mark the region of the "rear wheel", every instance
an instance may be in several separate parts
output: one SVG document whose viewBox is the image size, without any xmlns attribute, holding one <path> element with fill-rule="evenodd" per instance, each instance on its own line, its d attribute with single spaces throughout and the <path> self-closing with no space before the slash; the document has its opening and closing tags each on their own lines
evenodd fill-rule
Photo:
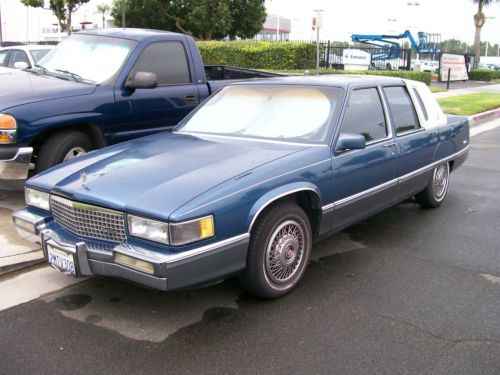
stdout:
<svg viewBox="0 0 500 375">
<path fill-rule="evenodd" d="M 444 200 L 447 193 L 449 183 L 450 171 L 449 163 L 443 163 L 434 169 L 432 178 L 427 187 L 423 191 L 419 193 L 415 196 L 416 200 L 422 207 L 427 208 L 435 208 L 439 206 Z"/>
<path fill-rule="evenodd" d="M 242 285 L 248 292 L 264 298 L 276 298 L 285 295 L 297 286 L 305 271 L 310 255 L 312 244 L 311 226 L 308 217 L 300 207 L 294 204 L 288 203 L 273 205 L 264 212 L 257 222 L 252 233 L 247 258 L 247 266 L 240 278 Z"/>
<path fill-rule="evenodd" d="M 62 131 L 51 136 L 44 142 L 40 148 L 36 164 L 36 173 L 41 172 L 53 166 L 80 156 L 92 150 L 92 142 L 88 135 L 79 131 Z"/>
</svg>

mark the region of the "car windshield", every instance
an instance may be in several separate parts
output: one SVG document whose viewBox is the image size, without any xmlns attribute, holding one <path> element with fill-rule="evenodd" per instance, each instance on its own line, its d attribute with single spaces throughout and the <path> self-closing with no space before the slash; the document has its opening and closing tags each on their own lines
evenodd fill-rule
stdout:
<svg viewBox="0 0 500 375">
<path fill-rule="evenodd" d="M 176 131 L 182 133 L 197 133 L 244 137 L 251 137 L 284 141 L 322 143 L 326 141 L 330 128 L 330 124 L 339 102 L 342 89 L 313 86 L 309 87 L 293 85 L 236 85 L 226 87 L 204 104 L 193 114 L 180 124 Z"/>
<path fill-rule="evenodd" d="M 35 63 L 36 63 L 37 65 L 41 58 L 43 58 L 50 50 L 51 49 L 39 49 L 35 50 L 31 50 L 30 53 Z"/>
<path fill-rule="evenodd" d="M 94 35 L 74 34 L 71 37 L 62 42 L 41 59 L 37 64 L 48 73 L 53 73 L 59 75 L 65 75 L 74 79 L 90 81 L 99 84 L 113 79 L 116 75 L 131 51 L 133 50 L 137 43 L 133 41 L 119 38 L 106 37 Z"/>
</svg>

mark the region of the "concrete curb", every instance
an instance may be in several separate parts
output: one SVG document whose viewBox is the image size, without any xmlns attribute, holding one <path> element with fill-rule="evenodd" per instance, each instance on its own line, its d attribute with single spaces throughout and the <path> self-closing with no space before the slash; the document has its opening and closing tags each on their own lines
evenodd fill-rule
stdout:
<svg viewBox="0 0 500 375">
<path fill-rule="evenodd" d="M 45 258 L 38 258 L 40 259 L 36 259 L 28 261 L 12 264 L 0 267 L 0 276 L 1 276 L 24 269 L 30 267 L 34 265 L 41 264 L 46 262 Z"/>
<path fill-rule="evenodd" d="M 468 117 L 470 126 L 475 126 L 483 124 L 483 123 L 491 121 L 497 118 L 500 118 L 500 108 L 499 108 L 484 112 L 471 116 Z"/>
</svg>

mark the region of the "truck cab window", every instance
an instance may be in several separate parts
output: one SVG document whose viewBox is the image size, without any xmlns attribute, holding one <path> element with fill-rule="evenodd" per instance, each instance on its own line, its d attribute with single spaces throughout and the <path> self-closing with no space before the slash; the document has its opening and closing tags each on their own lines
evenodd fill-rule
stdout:
<svg viewBox="0 0 500 375">
<path fill-rule="evenodd" d="M 356 89 L 351 94 L 341 128 L 341 133 L 347 133 L 363 135 L 367 143 L 372 142 L 386 138 L 388 134 L 386 123 L 380 97 L 376 88 Z"/>
<path fill-rule="evenodd" d="M 420 126 L 414 106 L 408 93 L 405 87 L 399 86 L 393 87 L 386 87 L 383 89 L 386 96 L 396 132 L 399 136 L 402 133 L 416 130 L 420 128 Z"/>
<path fill-rule="evenodd" d="M 186 54 L 183 45 L 179 42 L 157 42 L 151 44 L 145 48 L 133 69 L 134 73 L 139 71 L 152 72 L 156 74 L 158 78 L 158 86 L 164 85 L 185 84 L 191 83 L 191 79 Z"/>
</svg>

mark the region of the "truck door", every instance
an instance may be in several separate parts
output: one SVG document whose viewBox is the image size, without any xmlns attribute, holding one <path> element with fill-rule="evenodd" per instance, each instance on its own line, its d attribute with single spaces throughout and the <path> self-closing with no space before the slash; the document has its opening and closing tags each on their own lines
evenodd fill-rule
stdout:
<svg viewBox="0 0 500 375">
<path fill-rule="evenodd" d="M 396 196 L 398 200 L 403 200 L 426 187 L 429 181 L 432 171 L 425 170 L 433 161 L 435 151 L 439 141 L 439 134 L 437 129 L 425 129 L 421 127 L 415 106 L 405 86 L 391 86 L 382 88 L 389 108 L 394 129 L 396 136 L 396 141 L 398 149 L 398 175 L 399 183 Z M 423 115 L 426 116 L 425 107 L 421 107 Z M 416 91 L 414 95 L 419 95 Z"/>
<path fill-rule="evenodd" d="M 149 44 L 143 51 L 130 72 L 129 76 L 138 72 L 152 72 L 156 74 L 158 79 L 158 87 L 150 89 L 128 89 L 124 85 L 115 88 L 115 124 L 108 127 L 113 135 L 109 137 L 110 143 L 114 143 L 164 130 L 170 130 L 193 109 L 199 104 L 198 89 L 191 76 L 186 51 L 183 44 L 179 41 L 162 41 Z"/>
<path fill-rule="evenodd" d="M 366 148 L 358 150 L 350 150 L 334 155 L 332 160 L 335 209 L 333 217 L 334 229 L 341 228 L 354 222 L 393 203 L 397 184 L 397 160 L 394 139 L 382 103 L 380 90 L 376 87 L 353 89 L 348 100 L 344 116 L 341 123 L 340 133 L 357 134 L 365 136 Z"/>
</svg>

